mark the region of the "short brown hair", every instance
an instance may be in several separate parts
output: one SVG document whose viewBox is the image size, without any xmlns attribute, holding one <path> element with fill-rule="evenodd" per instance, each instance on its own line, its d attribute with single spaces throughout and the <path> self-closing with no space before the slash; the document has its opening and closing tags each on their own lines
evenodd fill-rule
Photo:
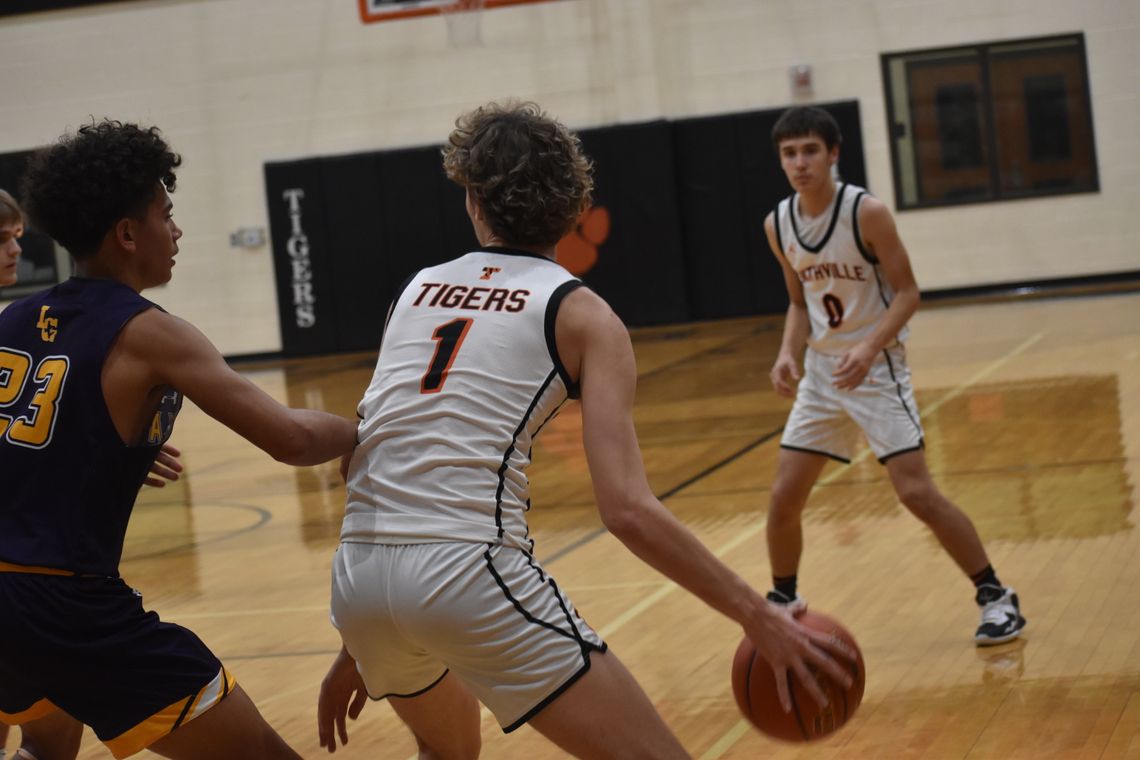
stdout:
<svg viewBox="0 0 1140 760">
<path fill-rule="evenodd" d="M 24 221 L 24 214 L 19 204 L 11 194 L 0 188 L 0 224 L 13 224 L 22 225 Z"/>
<path fill-rule="evenodd" d="M 799 106 L 788 109 L 780 116 L 773 128 L 771 136 L 774 149 L 779 153 L 779 145 L 782 140 L 805 137 L 814 134 L 822 140 L 829 151 L 842 143 L 842 135 L 838 124 L 834 117 L 824 109 L 812 106 Z"/>
<path fill-rule="evenodd" d="M 493 102 L 460 115 L 442 151 L 444 169 L 451 180 L 464 187 L 486 215 L 491 230 L 509 244 L 533 246 L 554 245 L 572 228 L 579 216 L 591 203 L 593 187 L 592 164 L 582 151 L 579 138 L 558 121 L 548 116 L 533 102 L 509 101 L 503 104 Z"/>
</svg>

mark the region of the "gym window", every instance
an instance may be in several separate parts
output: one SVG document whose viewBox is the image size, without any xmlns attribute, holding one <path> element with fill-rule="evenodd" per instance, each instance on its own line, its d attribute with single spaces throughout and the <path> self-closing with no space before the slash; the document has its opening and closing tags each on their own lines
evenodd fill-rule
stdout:
<svg viewBox="0 0 1140 760">
<path fill-rule="evenodd" d="M 1060 36 L 887 54 L 881 56 L 886 100 L 897 208 L 903 209 L 1099 191 L 1083 33 Z"/>
</svg>

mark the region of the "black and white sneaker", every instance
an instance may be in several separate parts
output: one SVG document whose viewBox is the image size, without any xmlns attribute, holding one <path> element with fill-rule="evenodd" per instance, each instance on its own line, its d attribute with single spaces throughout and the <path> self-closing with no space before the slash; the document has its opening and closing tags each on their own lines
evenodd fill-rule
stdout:
<svg viewBox="0 0 1140 760">
<path fill-rule="evenodd" d="M 797 592 L 793 598 L 789 598 L 786 594 L 774 589 L 767 592 L 766 596 L 766 600 L 771 603 L 776 605 L 794 610 L 802 608 L 806 608 L 806 602 Z"/>
<path fill-rule="evenodd" d="M 975 641 L 978 646 L 996 645 L 1010 641 L 1018 637 L 1026 625 L 1026 620 L 1020 613 L 1018 596 L 1012 588 L 998 588 L 994 586 L 984 585 L 978 589 L 976 600 L 981 609 L 981 622 L 975 634 Z"/>
</svg>

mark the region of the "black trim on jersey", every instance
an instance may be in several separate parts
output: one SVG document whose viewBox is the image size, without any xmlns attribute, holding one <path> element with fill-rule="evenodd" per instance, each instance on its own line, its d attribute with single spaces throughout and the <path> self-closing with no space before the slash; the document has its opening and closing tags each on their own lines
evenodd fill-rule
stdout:
<svg viewBox="0 0 1140 760">
<path fill-rule="evenodd" d="M 887 297 L 885 287 L 884 289 L 878 265 L 874 264 L 872 267 L 872 271 L 875 277 L 881 301 L 885 307 L 889 309 L 890 301 Z"/>
<path fill-rule="evenodd" d="M 493 557 L 489 548 L 483 555 L 488 569 L 507 600 L 524 618 L 528 622 L 547 629 L 580 645 L 585 652 L 590 647 L 596 647 L 589 642 L 584 641 L 580 634 L 575 630 L 568 632 L 549 622 L 536 618 L 526 610 L 518 600 L 514 598 L 509 589 L 493 565 Z"/>
<path fill-rule="evenodd" d="M 172 732 L 180 727 L 191 708 L 197 701 L 197 694 L 193 694 L 186 698 L 186 703 L 178 717 L 171 727 L 170 732 Z M 223 684 L 225 683 L 224 669 L 222 672 Z"/>
<path fill-rule="evenodd" d="M 527 563 L 539 576 L 541 582 L 545 583 L 546 579 L 546 575 L 545 572 L 535 561 L 532 553 L 528 553 L 527 559 Z"/>
<path fill-rule="evenodd" d="M 780 216 L 780 206 L 783 204 L 783 200 L 776 205 L 773 214 L 774 228 L 777 241 L 781 256 L 786 257 L 781 231 Z"/>
<path fill-rule="evenodd" d="M 583 656 L 588 661 L 590 650 L 598 647 L 592 643 L 586 640 L 582 635 L 577 625 L 566 604 L 562 593 L 553 577 L 548 577 L 546 582 L 554 592 L 556 600 L 573 632 L 575 637 L 579 643 Z M 539 572 L 541 578 L 543 574 Z"/>
<path fill-rule="evenodd" d="M 516 450 L 516 443 L 530 418 L 538 402 L 546 391 L 553 380 L 558 375 L 557 370 L 552 370 L 535 395 L 514 432 L 511 442 L 505 452 L 497 474 L 498 480 L 495 498 L 496 505 L 495 520 L 498 538 L 502 538 L 504 531 L 502 524 L 502 496 L 505 486 L 505 475 L 512 452 Z"/>
<path fill-rule="evenodd" d="M 533 445 L 535 440 L 539 434 L 551 420 L 558 414 L 565 402 L 565 401 L 552 410 L 550 414 L 535 430 L 531 435 L 532 446 L 530 451 L 526 452 L 529 459 L 533 462 Z M 527 511 L 529 511 L 530 505 L 529 498 L 528 501 Z"/>
<path fill-rule="evenodd" d="M 902 387 L 895 374 L 893 363 L 888 352 L 885 348 L 883 354 L 886 360 L 891 377 L 896 386 L 896 391 L 900 401 L 909 418 L 916 428 L 920 436 L 920 442 L 922 439 L 922 429 L 915 415 L 908 405 L 903 394 Z"/>
<path fill-rule="evenodd" d="M 481 252 L 534 258 L 544 260 L 552 263 L 556 263 L 549 257 L 530 251 L 500 246 L 488 246 L 479 248 L 476 252 Z"/>
<path fill-rule="evenodd" d="M 420 269 L 410 275 L 395 289 L 393 297 L 391 301 L 392 305 L 396 304 L 410 283 L 420 274 L 425 270 Z"/>
<path fill-rule="evenodd" d="M 512 732 L 526 723 L 556 699 L 591 668 L 590 652 L 594 651 L 605 652 L 609 649 L 604 641 L 600 646 L 584 638 L 579 631 L 577 626 L 565 603 L 563 596 L 553 578 L 545 574 L 534 562 L 531 556 L 527 556 L 528 565 L 538 574 L 541 583 L 550 587 L 572 630 L 572 635 L 566 633 L 556 626 L 534 618 L 522 608 L 521 604 L 513 598 L 493 566 L 492 557 L 489 550 L 484 555 L 492 574 L 509 601 L 517 608 L 529 622 L 533 622 L 574 640 L 579 644 L 583 658 L 583 666 L 563 683 L 522 716 L 503 728 L 504 733 Z"/>
<path fill-rule="evenodd" d="M 817 450 L 794 446 L 781 443 L 780 448 L 806 453 L 823 456 L 840 462 L 846 464 L 850 464 L 851 460 L 847 458 L 821 450 Z"/>
<path fill-rule="evenodd" d="M 576 279 L 567 281 L 556 288 L 548 300 L 545 316 L 544 329 L 546 341 L 549 353 L 556 370 L 566 386 L 570 398 L 580 398 L 580 386 L 572 380 L 558 353 L 555 334 L 555 324 L 558 311 L 562 301 L 569 293 L 584 285 L 581 281 Z"/>
<path fill-rule="evenodd" d="M 588 672 L 591 666 L 591 660 L 587 657 L 583 666 L 554 691 L 521 717 L 517 720 L 502 729 L 504 734 L 513 732 L 528 722 L 555 700 L 579 679 Z M 604 645 L 596 650 L 602 652 L 607 651 L 608 647 Z"/>
<path fill-rule="evenodd" d="M 395 309 L 395 307 L 403 293 L 415 278 L 425 270 L 420 269 L 410 275 L 396 288 L 384 321 L 384 332 L 387 332 L 390 321 Z"/>
<path fill-rule="evenodd" d="M 858 218 L 858 213 L 860 202 L 864 197 L 870 195 L 865 191 L 861 191 L 856 197 L 853 203 L 852 221 L 853 225 L 852 229 L 855 243 L 859 252 L 866 261 L 874 265 L 879 263 L 877 258 L 865 246 L 861 236 Z"/>
<path fill-rule="evenodd" d="M 899 455 L 915 451 L 924 449 L 924 439 L 920 438 L 918 445 L 895 451 L 887 454 L 882 457 L 878 458 L 879 464 L 886 464 L 887 461 L 892 458 Z"/>
<path fill-rule="evenodd" d="M 427 686 L 421 689 L 411 693 L 403 694 L 391 692 L 378 697 L 373 697 L 369 695 L 369 699 L 376 701 L 380 701 L 389 697 L 410 698 L 418 696 L 423 694 L 430 690 L 440 683 L 443 679 L 450 672 L 450 668 L 445 668 L 444 672 L 437 679 Z"/>
<path fill-rule="evenodd" d="M 789 216 L 794 233 L 802 248 L 811 253 L 819 253 L 828 242 L 837 224 L 847 183 L 843 183 L 836 192 L 835 205 L 829 225 L 821 241 L 813 246 L 805 242 L 800 235 L 796 220 L 796 204 L 794 200 L 798 197 L 798 193 L 791 197 L 789 203 Z"/>
</svg>

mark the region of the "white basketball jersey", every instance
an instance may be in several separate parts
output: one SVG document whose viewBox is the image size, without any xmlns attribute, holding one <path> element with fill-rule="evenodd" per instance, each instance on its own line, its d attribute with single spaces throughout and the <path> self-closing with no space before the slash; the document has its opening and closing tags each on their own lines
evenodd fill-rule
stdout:
<svg viewBox="0 0 1140 760">
<path fill-rule="evenodd" d="M 509 545 L 531 551 L 525 514 L 529 507 L 529 485 L 525 472 L 536 435 L 576 390 L 558 356 L 554 336 L 554 322 L 561 299 L 581 283 L 558 264 L 535 254 L 490 247 L 416 273 L 396 298 L 383 339 L 375 373 L 359 407 L 359 443 L 351 461 L 342 541 L 389 544 L 461 541 Z"/>
<path fill-rule="evenodd" d="M 798 193 L 782 200 L 776 208 L 775 225 L 778 244 L 800 280 L 806 301 L 810 324 L 809 346 L 819 353 L 841 355 L 872 333 L 890 304 L 894 293 L 880 271 L 877 260 L 863 244 L 859 232 L 857 216 L 860 200 L 868 194 L 864 188 L 844 183 L 838 187 L 830 207 L 818 217 L 806 218 L 798 211 Z M 905 325 L 896 337 L 896 342 L 905 341 L 907 330 Z"/>
</svg>

